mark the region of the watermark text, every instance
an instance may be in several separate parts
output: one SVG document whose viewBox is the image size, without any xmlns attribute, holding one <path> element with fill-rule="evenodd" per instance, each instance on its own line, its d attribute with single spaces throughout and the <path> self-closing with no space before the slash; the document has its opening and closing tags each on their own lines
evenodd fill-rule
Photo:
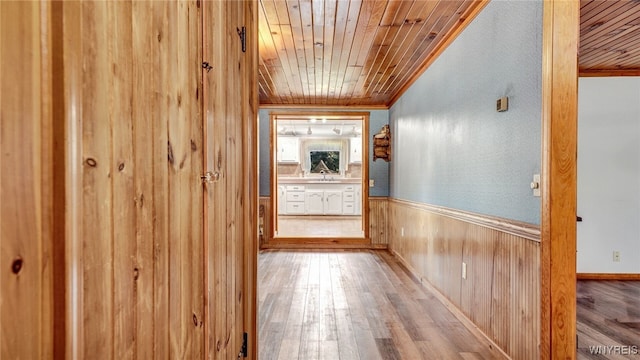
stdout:
<svg viewBox="0 0 640 360">
<path fill-rule="evenodd" d="M 639 347 L 636 345 L 592 345 L 594 346 L 589 346 L 589 350 L 590 354 L 611 355 L 639 355 L 640 353 Z"/>
</svg>

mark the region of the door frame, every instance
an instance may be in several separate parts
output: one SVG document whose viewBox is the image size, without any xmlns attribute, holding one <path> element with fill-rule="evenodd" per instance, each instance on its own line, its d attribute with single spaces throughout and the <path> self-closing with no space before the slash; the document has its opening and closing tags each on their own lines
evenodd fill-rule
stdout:
<svg viewBox="0 0 640 360">
<path fill-rule="evenodd" d="M 270 165 L 271 201 L 271 225 L 267 240 L 267 247 L 272 248 L 369 248 L 371 244 L 369 229 L 369 189 L 367 185 L 369 181 L 369 130 L 370 112 L 364 111 L 274 111 L 269 113 L 270 123 Z M 362 120 L 362 164 L 361 195 L 361 209 L 363 237 L 275 237 L 278 224 L 277 204 L 278 200 L 277 181 L 277 158 L 274 151 L 277 147 L 277 121 L 282 119 L 289 120 L 301 121 L 313 118 L 325 118 L 331 121 L 336 121 L 340 119 Z"/>
<path fill-rule="evenodd" d="M 576 327 L 576 227 L 577 193 L 577 120 L 578 84 L 578 49 L 580 22 L 580 1 L 546 0 L 543 4 L 542 51 L 542 121 L 541 142 L 542 168 L 541 189 L 540 296 L 540 359 L 575 359 L 577 346 Z"/>
</svg>

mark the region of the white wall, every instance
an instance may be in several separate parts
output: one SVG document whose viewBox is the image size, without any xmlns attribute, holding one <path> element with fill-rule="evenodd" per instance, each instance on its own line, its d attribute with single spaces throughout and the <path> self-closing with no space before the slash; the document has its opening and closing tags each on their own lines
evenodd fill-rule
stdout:
<svg viewBox="0 0 640 360">
<path fill-rule="evenodd" d="M 578 135 L 578 215 L 584 218 L 577 225 L 577 273 L 640 273 L 640 77 L 605 77 L 601 78 L 579 78 Z M 613 262 L 613 251 L 620 251 L 620 262 Z"/>
</svg>

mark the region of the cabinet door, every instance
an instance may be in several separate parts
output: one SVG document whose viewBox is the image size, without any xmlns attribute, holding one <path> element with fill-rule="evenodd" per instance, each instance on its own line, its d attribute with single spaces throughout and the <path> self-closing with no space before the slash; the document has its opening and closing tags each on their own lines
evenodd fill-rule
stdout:
<svg viewBox="0 0 640 360">
<path fill-rule="evenodd" d="M 325 197 L 325 201 L 324 214 L 342 214 L 342 191 L 338 190 L 326 190 L 324 193 Z"/>
<path fill-rule="evenodd" d="M 278 137 L 278 161 L 283 162 L 299 162 L 299 152 L 298 139 L 289 137 Z"/>
<path fill-rule="evenodd" d="M 324 213 L 324 190 L 307 190 L 305 194 L 306 198 L 305 197 L 306 214 L 319 215 Z"/>
<path fill-rule="evenodd" d="M 360 138 L 351 138 L 350 141 L 350 145 L 349 162 L 352 163 L 361 163 L 362 159 L 362 139 Z"/>
<path fill-rule="evenodd" d="M 286 214 L 286 191 L 284 186 L 278 186 L 278 200 L 277 198 L 278 204 L 278 214 L 281 215 Z"/>
</svg>

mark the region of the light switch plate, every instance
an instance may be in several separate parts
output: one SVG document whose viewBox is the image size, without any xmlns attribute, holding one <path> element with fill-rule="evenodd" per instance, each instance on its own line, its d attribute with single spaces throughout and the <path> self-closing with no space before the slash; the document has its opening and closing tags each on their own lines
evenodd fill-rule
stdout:
<svg viewBox="0 0 640 360">
<path fill-rule="evenodd" d="M 370 179 L 369 182 L 369 187 L 374 187 L 375 181 L 374 179 Z"/>
<path fill-rule="evenodd" d="M 538 197 L 542 196 L 541 195 L 541 191 L 540 190 L 541 186 L 540 181 L 540 174 L 534 174 L 533 176 L 533 180 L 531 184 L 531 187 L 533 192 L 533 196 Z"/>
</svg>

